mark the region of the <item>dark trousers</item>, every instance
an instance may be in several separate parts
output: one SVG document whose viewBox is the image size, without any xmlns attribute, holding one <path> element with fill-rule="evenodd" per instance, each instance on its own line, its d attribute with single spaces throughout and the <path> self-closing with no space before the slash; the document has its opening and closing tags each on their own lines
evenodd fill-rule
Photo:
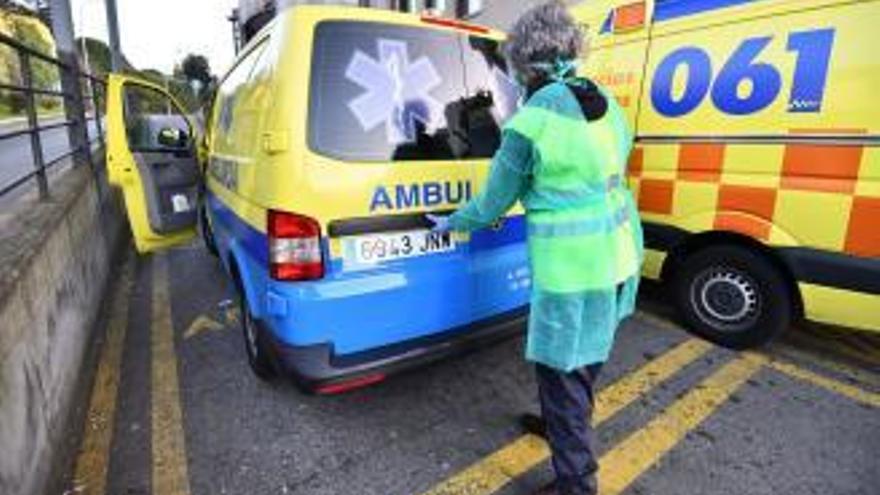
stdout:
<svg viewBox="0 0 880 495">
<path fill-rule="evenodd" d="M 556 486 L 560 495 L 595 495 L 598 491 L 596 474 L 598 469 L 592 423 L 592 416 L 594 404 L 594 386 L 603 364 L 592 365 L 567 373 L 537 364 L 537 377 L 542 414 L 546 427 L 547 437 L 552 453 L 552 463 L 557 477 Z"/>
</svg>

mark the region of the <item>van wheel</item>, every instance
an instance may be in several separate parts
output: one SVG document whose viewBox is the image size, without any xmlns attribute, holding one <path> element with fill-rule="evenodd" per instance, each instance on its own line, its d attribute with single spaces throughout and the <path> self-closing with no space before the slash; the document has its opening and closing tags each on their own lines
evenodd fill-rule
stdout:
<svg viewBox="0 0 880 495">
<path fill-rule="evenodd" d="M 203 203 L 199 208 L 198 217 L 198 225 L 200 234 L 204 244 L 209 253 L 216 257 L 219 256 L 213 232 L 207 217 L 207 212 Z"/>
<path fill-rule="evenodd" d="M 239 288 L 239 305 L 241 317 L 241 323 L 248 363 L 254 374 L 259 378 L 267 381 L 275 377 L 276 374 L 274 368 L 267 352 L 262 331 L 256 320 L 251 313 L 243 295 L 243 291 Z"/>
<path fill-rule="evenodd" d="M 759 346 L 771 340 L 787 329 L 792 319 L 793 309 L 792 295 L 784 275 L 765 257 L 754 251 L 743 247 L 730 245 L 710 247 L 696 252 L 682 261 L 674 279 L 674 294 L 677 310 L 692 332 L 720 345 L 735 349 L 742 349 Z"/>
</svg>

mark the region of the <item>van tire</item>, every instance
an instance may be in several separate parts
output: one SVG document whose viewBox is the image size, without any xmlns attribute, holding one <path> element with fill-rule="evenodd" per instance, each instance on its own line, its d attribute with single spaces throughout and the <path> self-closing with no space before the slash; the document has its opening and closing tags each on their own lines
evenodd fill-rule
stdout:
<svg viewBox="0 0 880 495">
<path fill-rule="evenodd" d="M 207 217 L 207 212 L 204 203 L 202 203 L 199 208 L 198 217 L 198 227 L 204 245 L 208 252 L 215 257 L 220 256 L 216 245 L 214 234 Z"/>
<path fill-rule="evenodd" d="M 265 339 L 262 328 L 249 310 L 241 282 L 236 278 L 236 288 L 238 292 L 238 298 L 240 313 L 240 321 L 244 345 L 248 363 L 253 373 L 261 380 L 268 381 L 274 378 L 277 374 L 267 350 Z"/>
<path fill-rule="evenodd" d="M 788 328 L 792 320 L 794 308 L 792 293 L 784 275 L 766 256 L 753 249 L 734 245 L 717 245 L 700 250 L 685 257 L 680 263 L 673 280 L 673 292 L 677 311 L 692 332 L 722 346 L 734 349 L 744 349 L 760 346 L 774 339 Z"/>
</svg>

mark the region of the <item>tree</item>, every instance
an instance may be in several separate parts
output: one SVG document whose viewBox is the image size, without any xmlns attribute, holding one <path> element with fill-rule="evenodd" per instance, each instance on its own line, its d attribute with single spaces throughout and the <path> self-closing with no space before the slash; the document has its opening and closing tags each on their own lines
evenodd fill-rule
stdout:
<svg viewBox="0 0 880 495">
<path fill-rule="evenodd" d="M 207 87 L 210 83 L 212 79 L 211 69 L 207 58 L 201 55 L 193 54 L 188 54 L 183 60 L 179 66 L 180 75 L 187 81 L 199 81 L 203 87 Z"/>
<path fill-rule="evenodd" d="M 78 38 L 75 43 L 78 54 L 83 63 L 88 62 L 88 66 L 86 70 L 93 75 L 100 78 L 105 77 L 107 73 L 111 72 L 111 61 L 110 50 L 107 44 L 102 41 L 92 38 Z M 83 43 L 87 53 L 87 58 L 83 52 Z"/>
<path fill-rule="evenodd" d="M 36 51 L 54 57 L 54 42 L 47 27 L 36 17 L 4 12 L 0 27 L 4 31 L 23 44 Z M 58 89 L 60 84 L 60 76 L 58 68 L 54 65 L 39 59 L 31 57 L 32 79 L 34 86 L 43 89 Z M 9 81 L 16 85 L 24 84 L 17 54 L 13 51 L 7 49 L 2 52 L 2 59 L 0 65 L 4 66 L 3 71 L 7 76 Z M 19 113 L 24 109 L 25 97 L 21 92 L 11 91 L 4 94 L 0 98 L 9 106 L 13 113 Z M 41 96 L 37 98 L 42 107 L 48 109 L 58 108 L 61 102 L 57 97 Z"/>
<path fill-rule="evenodd" d="M 110 51 L 108 45 L 102 41 L 96 39 L 85 37 L 87 38 L 78 38 L 75 42 L 76 49 L 84 70 L 98 79 L 105 80 L 108 73 L 111 72 L 111 62 Z M 102 85 L 92 82 L 86 86 L 85 90 L 92 89 L 96 97 L 95 106 L 103 111 L 106 105 L 105 95 Z M 89 99 L 86 103 L 87 109 L 91 103 Z M 85 54 L 83 49 L 85 46 Z"/>
<path fill-rule="evenodd" d="M 193 113 L 197 112 L 202 104 L 202 101 L 195 97 L 188 81 L 175 77 L 169 76 L 155 69 L 145 69 L 135 73 L 135 75 L 143 79 L 163 88 L 183 107 L 182 110 L 187 113 Z M 157 104 L 156 107 L 165 107 L 165 99 L 156 95 L 161 104 Z"/>
<path fill-rule="evenodd" d="M 189 93 L 185 95 L 180 94 L 181 100 L 186 101 L 191 110 L 195 111 L 199 106 L 205 106 L 210 104 L 213 88 L 216 84 L 216 77 L 212 75 L 209 62 L 205 56 L 196 54 L 188 54 L 174 69 L 175 78 L 186 82 L 189 88 L 183 92 Z M 192 90 L 198 88 L 197 92 Z"/>
</svg>

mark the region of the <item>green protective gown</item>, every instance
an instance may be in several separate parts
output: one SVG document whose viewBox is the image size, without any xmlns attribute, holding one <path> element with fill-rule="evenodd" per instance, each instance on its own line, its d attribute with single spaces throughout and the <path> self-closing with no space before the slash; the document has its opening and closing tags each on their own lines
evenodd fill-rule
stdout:
<svg viewBox="0 0 880 495">
<path fill-rule="evenodd" d="M 494 157 L 486 188 L 449 218 L 450 229 L 458 231 L 471 231 L 490 225 L 520 200 L 526 211 L 529 253 L 532 276 L 532 292 L 526 358 L 564 372 L 607 361 L 619 323 L 634 311 L 643 251 L 642 228 L 633 198 L 625 183 L 626 166 L 632 146 L 632 137 L 619 104 L 599 87 L 608 102 L 608 110 L 599 120 L 588 121 L 569 85 L 592 83 L 582 79 L 551 83 L 534 94 L 503 129 L 501 146 Z"/>
</svg>

